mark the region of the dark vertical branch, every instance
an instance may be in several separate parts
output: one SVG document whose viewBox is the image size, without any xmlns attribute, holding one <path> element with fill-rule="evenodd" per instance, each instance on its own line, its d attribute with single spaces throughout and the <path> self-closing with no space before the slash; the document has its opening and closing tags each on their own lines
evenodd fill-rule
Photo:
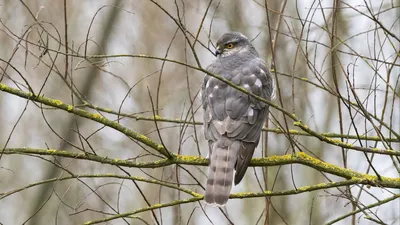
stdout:
<svg viewBox="0 0 400 225">
<path fill-rule="evenodd" d="M 283 0 L 281 4 L 280 11 L 275 27 L 275 31 L 274 36 L 272 40 L 271 54 L 274 59 L 277 46 L 279 33 L 280 33 L 281 23 L 286 6 L 287 0 Z M 265 200 L 265 216 L 264 225 L 270 225 L 269 220 L 270 218 L 269 213 L 271 201 L 271 197 L 266 197 Z M 263 135 L 264 139 L 263 148 L 263 157 L 267 157 L 268 155 L 268 133 L 264 131 Z M 268 168 L 263 168 L 263 174 L 264 186 L 265 190 L 268 190 Z M 274 60 L 272 60 L 270 66 L 271 64 L 270 69 L 271 71 L 275 71 L 275 67 Z M 265 123 L 265 127 L 268 128 L 269 124 L 269 113 L 268 111 L 267 118 L 267 119 Z M 270 9 L 266 8 L 267 12 Z M 273 34 L 269 33 L 270 37 Z M 267 5 L 264 6 L 267 7 Z M 294 83 L 294 78 L 293 81 Z M 294 108 L 294 103 L 293 106 Z"/>
<path fill-rule="evenodd" d="M 338 96 L 342 96 L 341 95 L 339 88 L 340 87 L 339 80 L 336 69 L 338 64 L 337 59 L 338 56 L 337 53 L 338 48 L 336 47 L 337 43 L 336 41 L 338 37 L 338 33 L 337 30 L 339 21 L 343 25 L 340 19 L 340 0 L 334 0 L 332 8 L 333 8 L 332 17 L 332 26 L 330 36 L 331 52 L 330 57 L 331 55 L 331 67 L 330 65 L 332 76 L 333 82 Z M 338 109 L 339 123 L 340 134 L 344 134 L 343 119 L 343 115 L 341 101 L 341 97 L 336 97 L 336 101 Z M 347 153 L 346 149 L 342 147 L 342 159 L 344 168 L 347 168 Z M 350 186 L 346 186 L 346 194 L 350 200 L 353 198 Z M 351 201 L 353 212 L 356 208 L 356 205 L 354 201 Z M 355 225 L 356 221 L 355 214 L 352 217 L 352 225 Z M 341 138 L 341 141 L 344 142 L 344 138 Z M 341 26 L 344 30 L 346 26 Z M 342 32 L 346 32 L 345 30 L 340 31 Z"/>
<path fill-rule="evenodd" d="M 107 44 L 109 40 L 110 32 L 117 20 L 120 11 L 121 10 L 115 7 L 112 7 L 102 34 L 101 36 L 102 38 L 99 45 L 102 48 L 97 50 L 94 54 L 100 54 L 102 53 L 101 49 L 106 49 Z M 99 71 L 95 67 L 91 67 L 88 71 L 86 76 L 82 76 L 87 79 L 82 79 L 82 85 L 80 89 L 82 96 L 88 96 L 94 84 Z M 45 184 L 47 185 L 42 185 L 37 195 L 36 200 L 33 201 L 31 206 L 32 212 L 36 211 L 48 197 L 48 195 L 52 193 L 53 185 L 49 184 Z M 63 136 L 65 140 L 71 141 L 75 138 L 75 133 L 72 128 L 75 124 L 75 120 L 79 121 L 77 117 L 72 117 L 67 123 L 66 121 L 65 129 L 62 136 Z M 47 168 L 43 179 L 48 179 L 56 177 L 62 171 L 55 167 Z M 36 216 L 31 219 L 29 223 L 33 225 L 42 223 L 39 217 Z M 59 149 L 68 149 L 68 144 L 66 141 L 62 141 L 59 146 Z M 121 0 L 115 0 L 113 5 L 119 5 L 121 2 Z M 62 158 L 56 156 L 56 158 L 61 164 Z M 78 105 L 83 102 L 77 102 Z"/>
<path fill-rule="evenodd" d="M 68 71 L 68 62 L 69 64 L 68 57 L 68 29 L 67 12 L 67 5 L 66 0 L 64 0 L 64 23 L 65 41 L 65 62 L 64 79 L 67 79 Z"/>
</svg>

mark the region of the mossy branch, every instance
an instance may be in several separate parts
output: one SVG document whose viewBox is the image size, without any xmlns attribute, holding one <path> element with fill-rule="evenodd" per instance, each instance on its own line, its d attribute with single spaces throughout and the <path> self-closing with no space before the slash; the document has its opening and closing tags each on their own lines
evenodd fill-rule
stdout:
<svg viewBox="0 0 400 225">
<path fill-rule="evenodd" d="M 279 156 L 274 156 L 263 158 L 253 158 L 249 166 L 259 167 L 284 165 L 293 164 L 300 164 L 308 166 L 322 172 L 324 172 L 348 179 L 358 179 L 360 183 L 367 182 L 372 186 L 392 188 L 400 188 L 400 178 L 381 177 L 381 180 L 376 176 L 361 173 L 334 165 L 314 158 L 302 152 L 294 154 L 290 154 Z M 41 155 L 58 156 L 75 159 L 87 160 L 111 165 L 138 168 L 157 168 L 175 164 L 189 165 L 204 166 L 208 166 L 208 159 L 194 156 L 185 156 L 176 154 L 172 154 L 172 157 L 155 161 L 145 162 L 134 162 L 129 160 L 115 159 L 84 153 L 74 153 L 66 151 L 40 149 L 26 148 L 6 148 L 2 153 L 7 155 L 18 154 L 30 154 Z"/>
<path fill-rule="evenodd" d="M 42 103 L 46 105 L 54 107 L 74 114 L 100 123 L 106 126 L 113 128 L 130 137 L 156 150 L 168 158 L 172 156 L 163 145 L 160 144 L 143 135 L 133 131 L 123 126 L 117 122 L 115 122 L 104 117 L 99 114 L 94 114 L 65 103 L 59 100 L 34 95 L 34 94 L 29 92 L 25 92 L 15 88 L 10 87 L 4 84 L 0 83 L 0 90 L 24 98 L 34 101 Z M 396 151 L 391 149 L 386 150 L 384 149 L 361 147 L 342 142 L 338 140 L 334 140 L 324 136 L 312 130 L 306 125 L 304 123 L 297 119 L 295 115 L 290 114 L 290 118 L 295 119 L 294 125 L 298 126 L 306 132 L 313 136 L 314 136 L 327 143 L 340 146 L 349 149 L 366 152 L 389 155 L 396 156 L 400 156 L 400 151 Z M 273 104 L 268 101 L 257 96 L 256 97 L 269 104 Z M 252 97 L 255 94 L 251 94 Z"/>
<path fill-rule="evenodd" d="M 339 146 L 348 149 L 352 149 L 358 151 L 373 153 L 389 155 L 392 155 L 394 152 L 393 156 L 394 155 L 399 156 L 400 152 L 400 151 L 395 150 L 391 149 L 384 150 L 386 149 L 371 148 L 358 146 L 343 142 L 339 140 L 329 138 L 322 135 L 312 130 L 306 125 L 301 122 L 295 122 L 294 125 L 299 127 L 303 130 L 308 133 L 312 136 L 316 137 L 322 141 L 330 144 Z"/>
<path fill-rule="evenodd" d="M 359 184 L 368 185 L 383 188 L 400 188 L 400 178 L 381 177 L 381 180 L 376 176 L 361 173 L 318 160 L 304 153 L 300 152 L 299 153 L 280 156 L 273 156 L 265 158 L 258 158 L 252 159 L 250 166 L 255 166 L 259 167 L 266 166 L 274 166 L 292 164 L 299 164 L 306 165 L 319 171 L 337 175 L 347 180 L 342 181 L 323 183 L 307 186 L 300 187 L 292 190 L 276 191 L 275 192 L 267 191 L 257 193 L 251 192 L 231 194 L 229 198 L 234 199 L 252 198 L 270 196 L 278 196 L 299 194 L 301 193 L 337 187 Z M 26 148 L 6 148 L 2 153 L 6 155 L 18 154 L 25 155 L 38 155 L 59 156 L 68 158 L 85 160 L 118 166 L 146 168 L 152 168 L 163 167 L 174 164 L 179 164 L 203 166 L 208 166 L 208 159 L 192 156 L 185 156 L 174 154 L 173 157 L 151 162 L 135 162 L 127 160 L 115 159 L 84 153 L 75 153 L 66 151 Z M 34 183 L 21 188 L 4 193 L 0 193 L 0 199 L 38 185 L 58 181 L 79 178 L 106 178 L 129 179 L 141 182 L 151 183 L 164 186 L 178 190 L 190 195 L 194 197 L 188 199 L 172 201 L 167 203 L 157 204 L 125 213 L 107 217 L 103 219 L 87 222 L 84 224 L 96 224 L 121 218 L 128 218 L 136 214 L 146 211 L 194 202 L 202 200 L 204 196 L 194 191 L 161 181 L 134 176 L 133 177 L 110 174 L 83 174 L 59 178 L 55 178 Z M 392 198 L 397 198 L 400 196 L 395 196 Z"/>
<path fill-rule="evenodd" d="M 112 178 L 132 180 L 165 186 L 171 188 L 181 191 L 194 197 L 193 198 L 165 203 L 152 205 L 152 206 L 139 209 L 129 212 L 109 217 L 99 220 L 86 222 L 85 224 L 95 224 L 131 216 L 138 213 L 156 209 L 198 201 L 202 200 L 204 196 L 202 194 L 168 183 L 152 179 L 147 179 L 142 177 L 132 176 L 127 176 L 112 174 L 82 174 L 78 175 L 63 177 L 59 177 L 38 182 L 4 193 L 0 193 L 0 199 L 3 199 L 11 195 L 42 184 L 67 180 L 73 179 L 96 178 Z M 361 184 L 371 184 L 371 180 L 367 178 L 354 178 L 349 180 L 334 182 L 322 183 L 314 185 L 301 187 L 292 190 L 276 191 L 275 192 L 267 191 L 256 193 L 251 192 L 231 194 L 229 199 L 239 199 L 260 197 L 273 196 L 280 196 L 297 194 L 319 190 L 350 185 Z M 400 195 L 398 194 L 391 197 L 365 207 L 365 209 L 374 207 L 396 199 L 400 197 Z M 332 222 L 341 220 L 353 214 L 360 212 L 360 209 L 350 213 L 336 219 Z"/>
<path fill-rule="evenodd" d="M 142 208 L 129 212 L 108 217 L 105 218 L 100 220 L 90 221 L 85 222 L 84 225 L 89 225 L 102 223 L 113 220 L 123 218 L 129 217 L 135 214 L 148 211 L 151 210 L 157 209 L 164 208 L 177 205 L 182 205 L 188 203 L 195 202 L 203 199 L 203 196 L 199 197 L 195 197 L 187 199 L 181 200 L 176 200 L 168 203 L 158 204 L 153 205 L 149 207 Z"/>
<path fill-rule="evenodd" d="M 92 55 L 87 58 L 90 59 L 94 58 L 97 59 L 120 58 L 124 58 L 126 57 L 133 58 L 137 58 L 157 60 L 165 62 L 168 62 L 184 66 L 188 68 L 202 72 L 212 77 L 221 81 L 235 89 L 248 95 L 256 99 L 261 102 L 263 102 L 267 104 L 273 108 L 281 112 L 285 115 L 290 118 L 295 122 L 302 123 L 296 116 L 296 115 L 291 113 L 287 111 L 283 108 L 266 99 L 263 98 L 248 91 L 244 88 L 235 84 L 227 79 L 216 74 L 210 72 L 202 68 L 197 67 L 186 63 L 175 60 L 159 57 L 141 54 L 120 54 L 116 55 Z M 365 112 L 369 114 L 365 116 L 370 116 L 379 121 L 383 125 L 387 128 L 400 140 L 400 135 L 396 132 L 389 126 L 374 115 L 367 112 Z M 356 103 L 350 101 L 342 97 L 342 100 L 360 109 L 360 106 Z M 73 57 L 81 58 L 85 58 L 85 56 L 77 55 L 73 55 Z M 332 94 L 334 93 L 327 91 Z"/>
<path fill-rule="evenodd" d="M 302 193 L 317 190 L 330 188 L 354 184 L 358 184 L 359 182 L 352 180 L 337 182 L 333 182 L 321 184 L 313 185 L 315 186 L 302 187 L 295 190 L 290 190 L 278 192 L 270 192 L 268 191 L 260 193 L 245 193 L 231 194 L 229 199 L 237 199 L 253 197 L 278 196 L 294 194 Z M 173 201 L 168 203 L 156 204 L 149 207 L 141 208 L 133 211 L 104 218 L 100 220 L 90 221 L 85 222 L 84 225 L 88 225 L 101 223 L 117 219 L 129 217 L 138 213 L 145 212 L 151 210 L 163 208 L 176 205 L 182 205 L 187 203 L 199 201 L 203 199 L 203 196 L 197 196 L 199 197 L 188 198 L 190 199 L 179 200 Z M 365 209 L 374 207 L 391 201 L 400 197 L 400 194 L 397 194 L 392 197 L 384 200 L 377 203 L 372 204 L 369 206 L 365 207 Z M 360 212 L 362 210 L 357 210 L 353 212 L 356 213 Z M 350 216 L 347 214 L 342 217 Z M 338 218 L 339 221 L 344 218 Z M 333 224 L 332 222 L 328 224 Z"/>
<path fill-rule="evenodd" d="M 100 107 L 86 102 L 83 106 L 97 110 L 102 112 L 109 113 L 114 115 L 118 115 L 121 117 L 125 117 L 134 119 L 138 121 L 165 122 L 169 123 L 182 124 L 198 125 L 199 126 L 203 125 L 203 123 L 198 121 L 175 119 L 165 117 L 157 116 L 159 115 L 153 116 L 143 116 L 124 113 L 118 112 L 111 109 Z M 383 141 L 379 136 L 356 135 L 346 134 L 342 134 L 329 132 L 327 133 L 319 133 L 321 136 L 329 138 L 338 138 L 359 140 L 376 141 Z M 267 128 L 263 127 L 262 131 L 279 134 L 289 133 L 290 135 L 305 136 L 315 136 L 311 134 L 304 131 L 292 129 L 287 132 L 281 129 L 277 128 Z M 385 137 L 385 141 L 390 142 L 400 142 L 400 139 L 394 138 Z"/>
<path fill-rule="evenodd" d="M 82 117 L 92 120 L 119 131 L 127 136 L 132 138 L 152 148 L 168 158 L 170 154 L 164 146 L 139 133 L 133 131 L 123 126 L 117 122 L 108 119 L 99 114 L 94 114 L 89 112 L 64 103 L 60 100 L 53 99 L 35 95 L 32 93 L 19 90 L 0 83 L 0 90 L 23 98 L 37 102 L 63 110 L 76 115 Z"/>
</svg>

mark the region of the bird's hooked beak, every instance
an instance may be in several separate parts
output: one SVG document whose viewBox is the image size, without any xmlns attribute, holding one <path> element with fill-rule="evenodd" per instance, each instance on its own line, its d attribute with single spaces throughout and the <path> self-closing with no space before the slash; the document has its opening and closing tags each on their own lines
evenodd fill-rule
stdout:
<svg viewBox="0 0 400 225">
<path fill-rule="evenodd" d="M 222 52 L 222 51 L 220 47 L 221 46 L 217 46 L 215 53 L 216 56 L 220 55 Z"/>
</svg>

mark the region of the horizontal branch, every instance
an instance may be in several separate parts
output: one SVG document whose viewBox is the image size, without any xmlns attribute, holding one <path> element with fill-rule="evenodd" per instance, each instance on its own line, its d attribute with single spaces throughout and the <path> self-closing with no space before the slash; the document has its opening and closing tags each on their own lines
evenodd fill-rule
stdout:
<svg viewBox="0 0 400 225">
<path fill-rule="evenodd" d="M 277 196 L 293 194 L 297 194 L 317 190 L 355 184 L 360 183 L 352 180 L 347 181 L 339 182 L 332 182 L 324 184 L 320 184 L 308 187 L 302 187 L 295 190 L 290 190 L 278 192 L 273 192 L 267 191 L 260 193 L 245 193 L 231 194 L 229 198 L 232 199 L 238 199 L 249 197 Z M 133 215 L 151 210 L 157 209 L 164 208 L 177 205 L 182 205 L 188 203 L 199 201 L 203 199 L 203 196 L 200 196 L 182 200 L 177 200 L 167 203 L 157 204 L 147 207 L 135 210 L 134 211 L 107 217 L 103 219 L 92 221 L 88 221 L 83 224 L 88 225 L 101 223 L 117 219 L 129 217 Z M 388 202 L 400 197 L 400 193 L 392 197 L 379 202 L 378 203 L 384 202 Z M 376 202 L 371 208 L 377 206 Z"/>
<path fill-rule="evenodd" d="M 338 176 L 347 179 L 358 179 L 359 182 L 367 182 L 368 185 L 380 187 L 393 188 L 400 188 L 400 178 L 381 177 L 381 180 L 376 176 L 361 173 L 319 160 L 312 157 L 302 152 L 294 154 L 290 154 L 279 156 L 272 156 L 264 158 L 253 158 L 249 166 L 259 167 L 284 165 L 293 164 L 300 164 L 308 166 L 322 172 L 324 172 Z M 9 155 L 16 154 L 23 155 L 27 154 L 42 155 L 57 156 L 75 159 L 79 159 L 117 166 L 140 168 L 156 168 L 163 167 L 175 164 L 205 166 L 209 163 L 208 159 L 194 156 L 187 156 L 172 154 L 172 157 L 155 161 L 147 162 L 135 162 L 128 160 L 116 159 L 85 153 L 74 153 L 66 151 L 26 148 L 5 148 L 2 154 Z"/>
<path fill-rule="evenodd" d="M 15 88 L 10 87 L 4 84 L 0 83 L 0 90 L 20 97 L 54 107 L 76 115 L 82 117 L 95 121 L 109 127 L 113 128 L 130 137 L 156 150 L 165 156 L 170 157 L 171 155 L 164 146 L 139 133 L 133 131 L 123 126 L 117 122 L 108 119 L 99 114 L 94 114 L 65 103 L 59 100 L 44 97 L 35 95 L 29 92 L 25 92 Z M 400 151 L 396 151 L 391 149 L 384 149 L 370 148 L 357 146 L 323 136 L 319 133 L 312 130 L 306 125 L 302 122 L 296 118 L 296 116 L 291 114 L 291 118 L 295 120 L 294 125 L 299 127 L 303 130 L 311 135 L 316 137 L 322 141 L 345 148 L 354 150 L 359 151 L 380 154 L 396 156 L 400 156 Z M 271 104 L 270 102 L 263 99 L 264 102 Z"/>
<path fill-rule="evenodd" d="M 234 199 L 252 198 L 270 196 L 275 196 L 292 195 L 307 192 L 337 187 L 359 184 L 369 185 L 377 187 L 390 188 L 400 188 L 400 178 L 381 177 L 381 180 L 376 176 L 364 174 L 337 166 L 314 158 L 302 152 L 279 156 L 273 156 L 265 158 L 258 158 L 252 159 L 250 166 L 260 167 L 267 166 L 274 166 L 292 164 L 300 164 L 308 166 L 320 171 L 336 175 L 348 179 L 343 181 L 331 182 L 301 187 L 293 190 L 275 191 L 276 192 L 267 191 L 256 193 L 250 192 L 231 194 L 229 198 Z M 5 148 L 2 154 L 9 155 L 15 154 L 24 155 L 38 155 L 59 156 L 74 159 L 86 160 L 106 164 L 118 166 L 146 168 L 152 168 L 163 167 L 174 164 L 179 164 L 203 166 L 208 166 L 208 159 L 200 157 L 190 156 L 185 156 L 173 154 L 172 157 L 152 162 L 135 162 L 127 160 L 115 159 L 84 153 L 74 153 L 66 151 L 26 148 Z M 199 201 L 203 199 L 203 195 L 194 191 L 161 181 L 134 176 L 133 177 L 110 174 L 84 174 L 80 175 L 51 179 L 31 184 L 24 187 L 0 194 L 0 199 L 29 188 L 46 183 L 76 178 L 109 178 L 128 179 L 165 186 L 171 188 L 178 190 L 193 196 L 193 198 L 178 200 L 167 203 L 157 204 L 125 213 L 112 216 L 99 220 L 86 222 L 85 224 L 95 224 L 131 216 L 138 213 L 150 210 Z"/>
<path fill-rule="evenodd" d="M 178 124 L 203 125 L 203 123 L 198 121 L 175 119 L 165 117 L 157 116 L 159 115 L 153 116 L 149 116 L 149 117 L 118 112 L 111 109 L 101 107 L 86 103 L 84 106 L 103 112 L 111 114 L 134 119 L 138 121 L 152 121 L 172 123 Z M 329 132 L 327 133 L 320 133 L 320 135 L 329 138 L 339 138 L 360 140 L 375 141 L 383 141 L 379 136 L 355 135 L 349 135 Z M 267 128 L 263 127 L 262 131 L 280 134 L 288 133 L 292 135 L 303 136 L 314 136 L 309 133 L 299 130 L 291 129 L 287 132 L 281 129 L 277 128 Z M 400 139 L 394 138 L 385 137 L 385 141 L 390 142 L 400 142 Z"/>
<path fill-rule="evenodd" d="M 317 132 L 316 132 L 311 129 L 306 125 L 301 122 L 295 122 L 294 125 L 299 127 L 306 132 L 322 141 L 333 145 L 339 146 L 343 148 L 355 150 L 364 152 L 381 154 L 390 155 L 394 155 L 398 156 L 400 155 L 400 151 L 395 150 L 391 149 L 386 150 L 382 149 L 374 148 L 370 148 L 366 147 L 358 146 L 343 142 L 339 140 L 335 139 L 336 140 L 323 136 Z"/>
<path fill-rule="evenodd" d="M 104 218 L 104 219 L 92 221 L 88 221 L 83 224 L 85 225 L 89 225 L 102 223 L 113 220 L 123 218 L 129 217 L 135 214 L 148 211 L 151 210 L 157 209 L 164 208 L 177 205 L 182 205 L 188 203 L 199 201 L 203 199 L 203 196 L 199 197 L 195 197 L 188 199 L 181 200 L 177 200 L 167 203 L 160 204 L 156 204 L 151 206 L 135 210 L 134 211 L 116 215 Z"/>
<path fill-rule="evenodd" d="M 0 193 L 0 200 L 5 198 L 11 195 L 33 187 L 49 183 L 67 180 L 73 179 L 92 178 L 115 178 L 127 180 L 132 180 L 142 182 L 155 184 L 167 187 L 178 190 L 195 197 L 204 196 L 186 188 L 169 183 L 153 179 L 147 179 L 142 177 L 136 176 L 128 176 L 112 174 L 81 174 L 79 175 L 70 176 L 64 177 L 59 177 L 45 180 L 27 185 L 26 186 L 3 193 Z"/>
</svg>

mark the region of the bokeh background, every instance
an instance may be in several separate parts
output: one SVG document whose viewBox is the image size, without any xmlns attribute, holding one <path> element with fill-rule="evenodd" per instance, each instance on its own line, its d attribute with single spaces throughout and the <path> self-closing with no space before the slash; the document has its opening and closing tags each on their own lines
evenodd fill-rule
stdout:
<svg viewBox="0 0 400 225">
<path fill-rule="evenodd" d="M 248 36 L 262 57 L 270 64 L 274 61 L 274 76 L 279 85 L 274 102 L 294 114 L 316 132 L 355 134 L 355 127 L 361 135 L 377 136 L 376 130 L 357 107 L 350 110 L 333 93 L 339 93 L 345 99 L 355 100 L 346 76 L 365 109 L 391 128 L 385 128 L 379 120 L 373 119 L 375 125 L 386 138 L 395 138 L 392 131 L 400 133 L 400 106 L 399 15 L 400 0 L 360 1 L 287 1 L 235 0 L 193 0 L 160 1 L 140 0 L 67 0 L 66 5 L 69 54 L 104 55 L 142 54 L 171 59 L 204 68 L 214 60 L 213 45 L 222 34 L 229 31 L 239 31 Z M 60 100 L 103 115 L 158 142 L 163 142 L 171 152 L 187 155 L 207 156 L 208 150 L 201 126 L 176 123 L 158 122 L 159 133 L 154 122 L 110 114 L 87 107 L 71 92 L 71 85 L 91 104 L 133 116 L 152 117 L 154 111 L 161 117 L 202 122 L 202 114 L 198 92 L 205 74 L 178 64 L 143 58 L 123 57 L 85 60 L 81 57 L 65 57 L 65 34 L 64 1 L 32 1 L 0 0 L 0 83 L 27 91 L 25 79 L 34 90 L 44 96 Z M 44 180 L 68 175 L 68 171 L 74 174 L 126 174 L 119 167 L 82 160 L 19 154 L 0 156 L 0 224 L 78 224 L 106 217 L 117 212 L 123 213 L 147 206 L 143 194 L 151 205 L 189 197 L 185 194 L 158 185 L 107 178 L 91 179 L 74 179 L 38 185 L 2 198 L 1 194 Z M 5 92 L 0 92 L 0 149 L 25 147 L 64 150 L 74 152 L 87 151 L 111 158 L 149 161 L 158 159 L 152 150 L 136 142 L 117 131 L 92 121 L 26 100 Z M 352 186 L 351 190 L 355 203 L 350 202 L 343 187 L 293 195 L 272 197 L 269 212 L 269 224 L 323 224 L 349 212 L 399 193 L 398 189 Z M 205 206 L 203 202 L 190 203 L 137 214 L 138 218 L 118 219 L 105 224 L 265 224 L 266 198 L 231 199 L 224 210 L 225 215 L 218 209 Z M 269 190 L 279 191 L 341 179 L 302 165 L 287 165 L 279 167 L 268 167 L 267 181 L 261 168 L 249 168 L 243 181 L 231 192 L 260 192 L 266 181 Z M 345 149 L 345 158 L 340 147 L 324 143 L 314 137 L 292 136 L 301 146 L 302 150 L 329 163 L 374 175 L 363 153 Z M 174 166 L 152 169 L 122 168 L 131 175 L 177 183 L 202 194 L 203 190 L 194 178 L 204 184 L 206 168 L 187 165 L 181 168 Z M 400 203 L 398 199 L 340 221 L 336 224 L 377 224 L 366 217 L 378 218 L 386 224 L 399 224 Z M 286 135 L 267 131 L 254 156 L 290 154 L 294 152 Z M 375 155 L 371 161 L 381 176 L 400 178 L 394 164 L 399 161 L 384 155 Z M 286 127 L 282 112 L 272 109 L 268 128 Z M 369 141 L 343 138 L 346 143 L 383 149 L 388 148 L 380 141 Z M 283 10 L 278 37 L 271 45 Z M 399 150 L 399 139 L 391 143 L 392 149 Z M 297 129 L 290 119 L 286 119 L 289 129 Z M 182 24 L 188 32 L 183 34 L 176 24 Z M 331 39 L 333 23 L 336 27 L 335 38 Z M 58 162 L 64 169 L 57 168 L 50 162 Z M 372 19 L 377 18 L 387 31 Z M 271 47 L 276 44 L 274 60 Z M 197 35 L 199 41 L 191 48 Z"/>
</svg>

